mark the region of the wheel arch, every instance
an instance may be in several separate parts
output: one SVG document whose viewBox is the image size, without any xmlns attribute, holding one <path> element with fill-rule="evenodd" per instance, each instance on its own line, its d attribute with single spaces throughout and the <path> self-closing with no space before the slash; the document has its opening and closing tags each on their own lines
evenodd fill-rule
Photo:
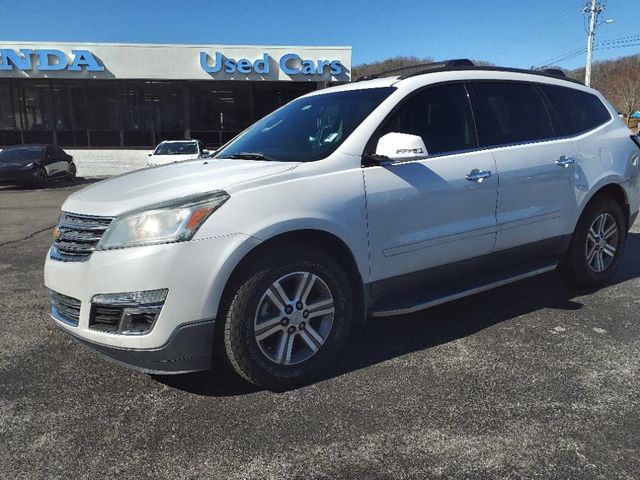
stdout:
<svg viewBox="0 0 640 480">
<path fill-rule="evenodd" d="M 615 201 L 619 204 L 623 211 L 627 229 L 630 227 L 630 205 L 628 196 L 623 186 L 618 183 L 610 182 L 605 183 L 594 189 L 592 195 L 587 198 L 583 203 L 578 219 L 581 218 L 588 205 L 596 198 L 601 196 L 605 196 Z"/>
<path fill-rule="evenodd" d="M 354 254 L 344 241 L 334 234 L 325 230 L 309 229 L 301 229 L 280 233 L 265 240 L 248 251 L 237 263 L 231 272 L 224 286 L 218 307 L 216 317 L 220 316 L 229 304 L 237 287 L 244 273 L 254 260 L 270 250 L 284 248 L 288 245 L 297 244 L 309 245 L 323 251 L 338 261 L 343 267 L 351 283 L 354 296 L 355 310 L 354 318 L 358 321 L 363 321 L 366 317 L 366 302 L 368 297 L 362 275 L 356 261 Z"/>
</svg>

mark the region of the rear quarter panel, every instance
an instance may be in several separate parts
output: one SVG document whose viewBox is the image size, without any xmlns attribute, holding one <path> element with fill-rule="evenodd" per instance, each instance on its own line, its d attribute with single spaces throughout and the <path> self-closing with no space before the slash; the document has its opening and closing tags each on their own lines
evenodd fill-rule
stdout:
<svg viewBox="0 0 640 480">
<path fill-rule="evenodd" d="M 576 199 L 578 206 L 573 223 L 574 228 L 582 212 L 587 204 L 600 189 L 610 184 L 618 184 L 624 189 L 626 198 L 631 214 L 637 212 L 639 207 L 639 175 L 640 151 L 630 138 L 631 133 L 612 106 L 600 95 L 598 95 L 607 107 L 612 117 L 611 121 L 595 130 L 582 135 L 575 139 L 579 163 L 579 167 L 576 171 L 575 184 Z"/>
</svg>

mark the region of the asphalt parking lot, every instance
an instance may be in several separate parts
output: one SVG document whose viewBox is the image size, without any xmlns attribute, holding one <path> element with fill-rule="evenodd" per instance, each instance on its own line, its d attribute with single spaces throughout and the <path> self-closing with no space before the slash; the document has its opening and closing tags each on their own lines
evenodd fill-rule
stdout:
<svg viewBox="0 0 640 480">
<path fill-rule="evenodd" d="M 62 200 L 79 186 L 62 183 L 42 191 L 0 188 L 0 479 L 81 478 L 362 479 L 639 479 L 640 475 L 640 226 L 637 222 L 629 239 L 622 267 L 612 285 L 597 292 L 578 291 L 568 287 L 553 273 L 406 317 L 372 320 L 352 336 L 348 349 L 323 380 L 283 394 L 257 390 L 219 364 L 210 372 L 170 377 L 149 376 L 109 364 L 58 331 L 48 316 L 48 302 L 42 279 L 42 267 Z"/>
</svg>

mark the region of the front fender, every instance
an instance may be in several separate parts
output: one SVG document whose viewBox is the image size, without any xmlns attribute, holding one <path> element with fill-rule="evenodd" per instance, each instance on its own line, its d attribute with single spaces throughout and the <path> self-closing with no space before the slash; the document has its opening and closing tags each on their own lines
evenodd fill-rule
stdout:
<svg viewBox="0 0 640 480">
<path fill-rule="evenodd" d="M 358 270 L 362 279 L 368 279 L 369 264 L 368 249 L 365 230 L 359 231 L 346 225 L 342 225 L 333 221 L 329 218 L 307 215 L 301 215 L 294 218 L 282 218 L 272 222 L 265 223 L 251 233 L 251 236 L 264 242 L 284 234 L 293 233 L 303 231 L 317 231 L 327 233 L 335 237 L 346 245 L 354 259 Z"/>
</svg>

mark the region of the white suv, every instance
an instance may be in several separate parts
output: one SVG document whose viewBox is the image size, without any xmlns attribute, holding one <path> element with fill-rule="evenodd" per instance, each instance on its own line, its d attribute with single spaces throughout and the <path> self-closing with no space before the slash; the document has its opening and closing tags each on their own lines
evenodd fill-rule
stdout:
<svg viewBox="0 0 640 480">
<path fill-rule="evenodd" d="M 45 282 L 51 294 L 51 313 L 57 325 L 85 345 L 118 362 L 147 372 L 176 373 L 208 369 L 214 350 L 223 355 L 243 378 L 269 388 L 282 388 L 309 380 L 334 360 L 352 328 L 364 328 L 367 316 L 397 316 L 558 268 L 580 285 L 598 286 L 608 281 L 618 267 L 627 233 L 638 213 L 640 145 L 599 92 L 551 73 L 481 67 L 440 65 L 409 74 L 357 82 L 315 92 L 297 99 L 256 123 L 217 152 L 214 158 L 184 162 L 127 174 L 97 183 L 71 195 L 64 204 L 45 267 Z"/>
</svg>

